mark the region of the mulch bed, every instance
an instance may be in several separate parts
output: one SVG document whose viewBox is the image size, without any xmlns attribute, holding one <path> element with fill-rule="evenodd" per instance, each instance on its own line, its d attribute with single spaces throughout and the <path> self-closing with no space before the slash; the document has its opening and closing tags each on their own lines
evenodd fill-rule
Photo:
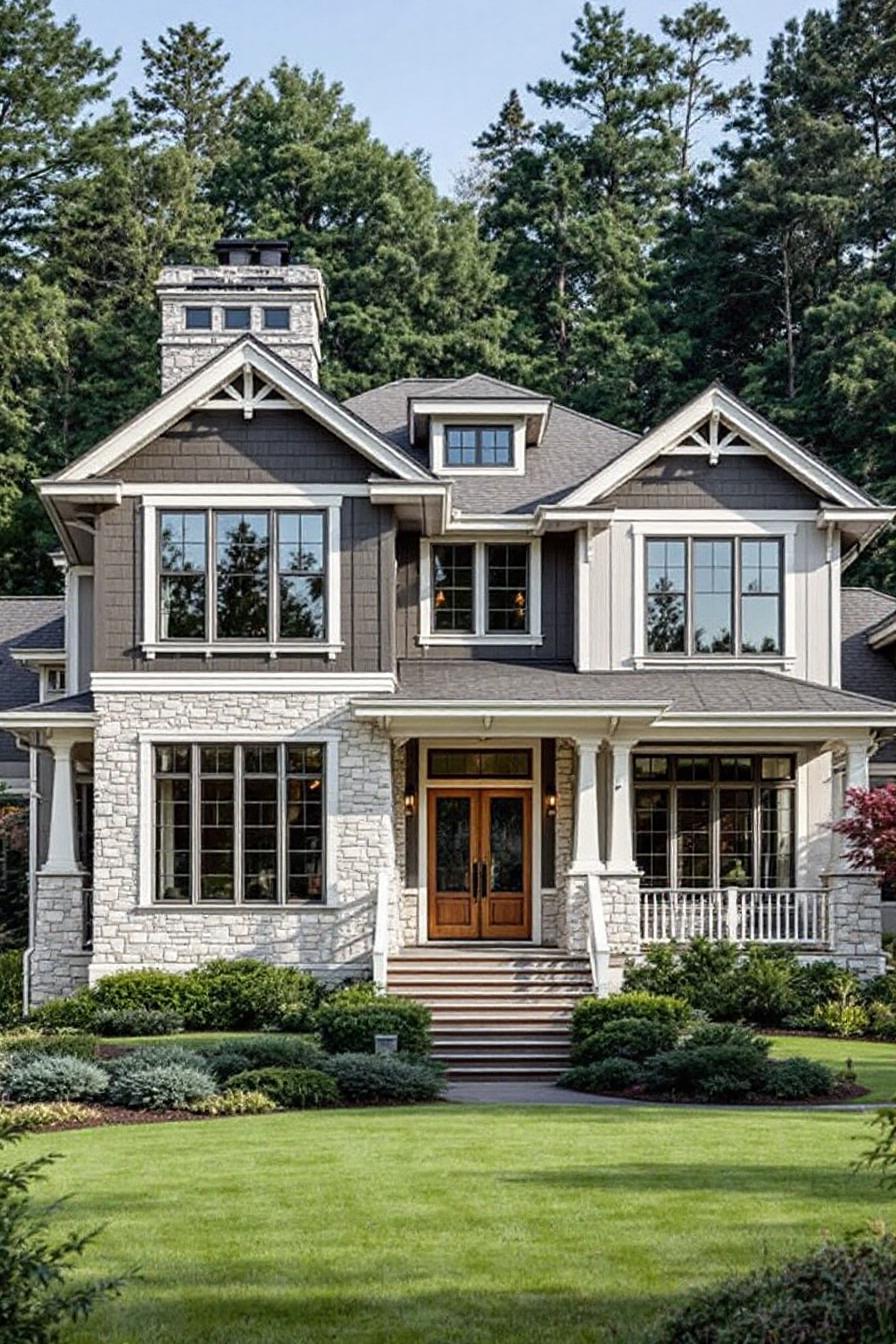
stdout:
<svg viewBox="0 0 896 1344">
<path fill-rule="evenodd" d="M 98 1116 L 92 1119 L 64 1121 L 41 1127 L 30 1132 L 45 1133 L 120 1125 L 154 1124 L 175 1121 L 191 1121 L 224 1118 L 202 1115 L 186 1110 L 167 1110 L 161 1111 L 137 1110 L 123 1107 L 95 1106 Z"/>
</svg>

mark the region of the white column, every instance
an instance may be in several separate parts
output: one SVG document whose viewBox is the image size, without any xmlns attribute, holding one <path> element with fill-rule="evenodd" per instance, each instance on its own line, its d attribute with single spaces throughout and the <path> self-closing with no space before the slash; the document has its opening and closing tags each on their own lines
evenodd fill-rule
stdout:
<svg viewBox="0 0 896 1344">
<path fill-rule="evenodd" d="M 845 786 L 846 790 L 853 788 L 867 789 L 869 785 L 868 755 L 870 743 L 866 737 L 858 740 L 851 740 L 846 742 L 846 767 Z"/>
<path fill-rule="evenodd" d="M 76 856 L 74 794 L 71 752 L 80 735 L 75 730 L 55 729 L 48 735 L 54 761 L 54 769 L 47 858 L 40 872 L 49 875 L 66 875 L 81 872 Z"/>
<path fill-rule="evenodd" d="M 598 832 L 598 764 L 600 740 L 581 739 L 576 741 L 577 759 L 574 842 L 571 871 L 578 874 L 598 872 L 601 868 Z"/>
<path fill-rule="evenodd" d="M 609 744 L 611 753 L 611 821 L 607 869 L 613 873 L 634 873 L 636 869 L 633 856 L 631 790 L 632 749 L 635 743 L 635 739 L 612 739 Z"/>
</svg>

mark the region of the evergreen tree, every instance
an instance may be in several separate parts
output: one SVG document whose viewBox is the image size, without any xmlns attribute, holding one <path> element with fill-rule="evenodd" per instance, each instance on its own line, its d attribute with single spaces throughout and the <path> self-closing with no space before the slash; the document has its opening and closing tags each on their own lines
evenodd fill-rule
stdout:
<svg viewBox="0 0 896 1344">
<path fill-rule="evenodd" d="M 678 133 L 680 173 L 685 184 L 693 168 L 693 155 L 698 128 L 709 120 L 727 117 L 738 102 L 747 96 L 751 85 L 745 80 L 729 86 L 716 76 L 715 69 L 731 65 L 750 53 L 750 41 L 735 34 L 722 10 L 710 6 L 703 0 L 697 0 L 676 17 L 663 16 L 660 21 L 661 28 L 675 51 L 674 73 L 681 93 L 673 109 L 673 122 Z"/>
<path fill-rule="evenodd" d="M 206 163 L 213 161 L 231 124 L 233 115 L 249 81 L 243 79 L 232 85 L 226 84 L 225 71 L 231 57 L 223 48 L 223 38 L 211 36 L 210 27 L 199 28 L 194 22 L 186 22 L 176 27 L 169 27 L 154 47 L 147 40 L 142 43 L 145 89 L 131 92 L 137 116 L 137 127 L 157 145 L 180 147 L 190 158 Z"/>
</svg>

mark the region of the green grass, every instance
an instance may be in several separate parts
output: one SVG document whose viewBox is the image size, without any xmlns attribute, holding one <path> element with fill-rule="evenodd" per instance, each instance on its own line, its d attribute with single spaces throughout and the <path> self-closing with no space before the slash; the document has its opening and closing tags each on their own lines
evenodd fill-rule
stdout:
<svg viewBox="0 0 896 1344">
<path fill-rule="evenodd" d="M 75 1344 L 336 1344 L 600 1344 L 634 1344 L 646 1326 L 697 1285 L 808 1249 L 828 1230 L 836 1236 L 893 1212 L 893 1203 L 869 1173 L 853 1174 L 851 1164 L 868 1144 L 867 1118 L 857 1113 L 645 1107 L 507 1107 L 442 1105 L 415 1110 L 334 1111 L 95 1130 L 29 1137 L 23 1146 L 28 1156 L 52 1149 L 64 1157 L 50 1172 L 49 1194 L 75 1193 L 60 1221 L 63 1226 L 107 1225 L 80 1272 L 117 1272 L 138 1264 L 143 1276 L 70 1335 Z"/>
<path fill-rule="evenodd" d="M 826 1064 L 838 1071 L 843 1070 L 847 1058 L 851 1059 L 860 1084 L 869 1089 L 869 1095 L 856 1099 L 861 1103 L 890 1101 L 896 1099 L 896 1043 L 857 1041 L 826 1037 L 773 1036 L 772 1056 L 778 1058 L 801 1055 Z"/>
</svg>

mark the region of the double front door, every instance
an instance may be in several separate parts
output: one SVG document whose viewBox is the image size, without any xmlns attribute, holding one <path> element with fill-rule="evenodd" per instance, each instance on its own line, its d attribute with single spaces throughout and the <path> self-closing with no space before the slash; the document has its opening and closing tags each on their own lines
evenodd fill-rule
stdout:
<svg viewBox="0 0 896 1344">
<path fill-rule="evenodd" d="M 433 788 L 428 792 L 428 922 L 430 939 L 527 939 L 531 937 L 531 790 L 508 788 Z"/>
</svg>

